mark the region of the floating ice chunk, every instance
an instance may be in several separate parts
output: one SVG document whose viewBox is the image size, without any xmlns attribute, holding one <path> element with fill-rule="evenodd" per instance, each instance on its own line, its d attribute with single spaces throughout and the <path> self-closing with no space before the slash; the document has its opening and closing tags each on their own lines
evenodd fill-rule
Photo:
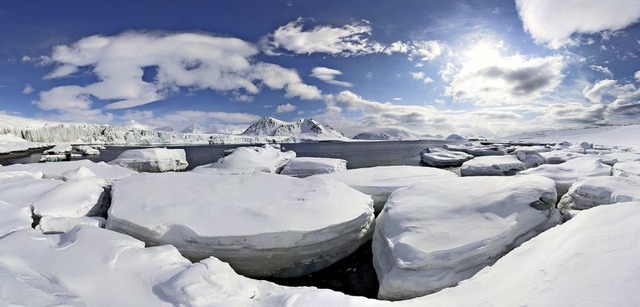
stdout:
<svg viewBox="0 0 640 307">
<path fill-rule="evenodd" d="M 186 169 L 188 167 L 188 163 L 186 159 L 186 152 L 182 149 L 152 148 L 148 148 L 144 149 L 135 149 L 127 150 L 120 154 L 116 159 L 109 162 L 109 164 L 122 166 L 140 172 L 159 172 L 178 171 Z"/>
<path fill-rule="evenodd" d="M 467 153 L 476 157 L 481 156 L 499 156 L 504 155 L 508 152 L 504 146 L 492 145 L 471 145 L 473 144 L 455 145 L 448 144 L 443 146 L 444 149 L 451 151 L 459 151 Z"/>
<path fill-rule="evenodd" d="M 443 178 L 458 177 L 455 173 L 448 171 L 434 168 L 414 166 L 378 166 L 378 167 L 354 169 L 330 174 L 313 176 L 316 177 L 326 178 L 339 181 L 361 192 L 372 196 L 375 210 L 380 211 L 386 202 L 389 195 L 394 191 L 400 188 L 405 187 L 424 180 L 438 180 Z"/>
<path fill-rule="evenodd" d="M 421 161 L 430 166 L 437 167 L 452 167 L 459 166 L 463 163 L 473 158 L 473 156 L 464 152 L 458 151 L 450 151 L 445 149 L 439 148 L 424 148 L 420 153 Z"/>
<path fill-rule="evenodd" d="M 612 168 L 608 165 L 602 163 L 600 158 L 589 156 L 579 158 L 575 158 L 561 164 L 550 165 L 548 164 L 520 172 L 519 175 L 538 175 L 553 179 L 556 183 L 556 189 L 559 197 L 565 194 L 574 182 L 580 177 L 595 176 L 610 176 Z"/>
<path fill-rule="evenodd" d="M 586 177 L 578 179 L 561 199 L 557 207 L 564 213 L 571 210 L 585 210 L 596 206 L 616 203 L 621 202 L 640 201 L 640 178 L 629 178 L 605 176 L 599 177 Z"/>
<path fill-rule="evenodd" d="M 509 152 L 515 155 L 521 152 L 527 154 L 525 153 L 537 152 L 535 153 L 540 153 L 549 152 L 553 150 L 550 146 L 534 145 L 536 146 L 514 146 L 513 151 Z"/>
<path fill-rule="evenodd" d="M 100 153 L 100 151 L 92 146 L 86 145 L 79 145 L 81 146 L 76 146 L 75 149 L 79 151 L 84 155 L 99 155 Z"/>
<path fill-rule="evenodd" d="M 24 229 L 31 228 L 32 220 L 32 214 L 31 209 L 27 206 L 17 206 L 1 201 L 0 202 L 0 238 L 14 231 Z"/>
<path fill-rule="evenodd" d="M 36 228 L 44 233 L 61 233 L 70 231 L 73 228 L 78 225 L 84 225 L 96 227 L 104 227 L 106 220 L 101 217 L 85 217 L 87 216 L 73 218 L 65 217 L 57 217 L 45 216 L 40 219 Z"/>
<path fill-rule="evenodd" d="M 193 172 L 212 174 L 250 174 L 262 172 L 271 173 L 278 173 L 291 159 L 296 157 L 296 153 L 292 151 L 282 152 L 279 148 L 275 148 L 269 145 L 265 145 L 262 147 L 239 147 L 228 155 L 220 159 L 215 163 L 200 166 L 195 168 Z"/>
<path fill-rule="evenodd" d="M 484 267 L 491 264 L 514 247 L 560 222 L 560 216 L 555 206 L 556 197 L 554 181 L 540 176 L 516 177 L 480 177 L 450 178 L 426 181 L 398 190 L 391 195 L 384 209 L 377 219 L 373 242 L 374 264 L 380 283 L 378 298 L 393 300 L 412 298 L 435 292 L 469 278 Z"/>
<path fill-rule="evenodd" d="M 516 173 L 525 169 L 525 163 L 519 160 L 516 156 L 510 155 L 504 156 L 490 156 L 478 157 L 468 161 L 464 162 L 460 169 L 461 176 L 502 176 L 515 175 Z"/>
<path fill-rule="evenodd" d="M 156 285 L 162 283 L 190 266 L 190 262 L 181 256 L 173 246 L 165 246 L 146 248 L 143 242 L 122 234 L 90 226 L 79 226 L 64 234 L 45 235 L 32 229 L 16 231 L 0 240 L 0 284 L 4 290 L 0 292 L 0 304 L 36 306 L 62 305 L 107 306 L 173 306 L 168 298 L 158 296 L 154 290 Z"/>
<path fill-rule="evenodd" d="M 302 179 L 273 174 L 231 175 L 213 175 L 190 173 L 141 174 L 117 181 L 112 187 L 112 204 L 108 215 L 107 228 L 132 235 L 152 245 L 173 244 L 189 259 L 199 260 L 213 255 L 231 264 L 237 271 L 250 276 L 302 276 L 323 268 L 348 255 L 371 237 L 374 217 L 371 198 L 339 182 L 313 177 Z"/>
<path fill-rule="evenodd" d="M 617 163 L 613 166 L 613 170 L 612 172 L 613 176 L 624 177 L 634 177 L 640 179 L 640 161 L 628 161 L 626 162 L 621 162 Z"/>
<path fill-rule="evenodd" d="M 70 153 L 72 150 L 72 146 L 69 144 L 58 144 L 52 148 L 44 151 L 43 154 L 46 155 L 63 155 L 63 157 L 66 153 Z"/>
<path fill-rule="evenodd" d="M 560 164 L 565 162 L 569 160 L 581 157 L 585 157 L 583 153 L 570 152 L 572 151 L 555 150 L 557 151 L 546 152 L 540 153 L 542 157 L 544 157 L 546 165 L 547 164 Z"/>
<path fill-rule="evenodd" d="M 331 173 L 346 170 L 347 161 L 342 159 L 323 158 L 307 157 L 298 157 L 290 160 L 285 166 L 281 172 L 281 174 L 297 177 L 306 177 L 314 175 Z"/>
</svg>

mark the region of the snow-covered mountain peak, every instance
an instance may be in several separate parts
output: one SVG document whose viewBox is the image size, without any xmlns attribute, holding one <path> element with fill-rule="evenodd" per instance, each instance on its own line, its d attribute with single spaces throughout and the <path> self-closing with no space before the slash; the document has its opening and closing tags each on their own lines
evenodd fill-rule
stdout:
<svg viewBox="0 0 640 307">
<path fill-rule="evenodd" d="M 401 128 L 390 127 L 388 128 L 379 128 L 360 133 L 353 137 L 353 139 L 370 140 L 387 140 L 391 141 L 412 140 L 418 140 L 421 138 L 413 133 Z"/>
<path fill-rule="evenodd" d="M 201 126 L 196 123 L 193 123 L 193 124 L 187 127 L 180 131 L 182 133 L 205 134 L 206 132 L 207 134 L 207 129 Z"/>
<path fill-rule="evenodd" d="M 348 140 L 343 134 L 328 126 L 326 126 L 312 119 L 300 119 L 293 122 L 287 122 L 269 117 L 265 117 L 253 124 L 243 132 L 243 135 L 247 135 L 278 136 L 298 136 L 305 139 L 324 140 Z"/>
<path fill-rule="evenodd" d="M 132 119 L 127 121 L 121 126 L 128 129 L 149 130 L 153 130 L 151 127 L 141 124 L 138 122 Z"/>
</svg>

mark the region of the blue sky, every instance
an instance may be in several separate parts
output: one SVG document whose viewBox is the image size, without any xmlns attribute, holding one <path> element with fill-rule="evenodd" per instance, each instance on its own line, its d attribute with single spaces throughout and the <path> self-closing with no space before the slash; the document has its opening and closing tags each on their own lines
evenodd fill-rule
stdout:
<svg viewBox="0 0 640 307">
<path fill-rule="evenodd" d="M 505 135 L 533 129 L 640 123 L 640 0 L 592 1 L 588 0 L 446 1 L 403 0 L 387 1 L 118 1 L 0 1 L 0 113 L 47 120 L 119 124 L 132 119 L 149 126 L 183 128 L 193 123 L 225 131 L 239 130 L 263 116 L 272 116 L 286 121 L 312 117 L 350 135 L 378 127 L 401 127 L 419 134 Z"/>
</svg>

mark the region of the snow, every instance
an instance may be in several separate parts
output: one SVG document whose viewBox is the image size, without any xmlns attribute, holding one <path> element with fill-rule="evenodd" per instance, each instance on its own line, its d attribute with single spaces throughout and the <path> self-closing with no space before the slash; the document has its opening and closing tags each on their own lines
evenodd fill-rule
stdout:
<svg viewBox="0 0 640 307">
<path fill-rule="evenodd" d="M 573 184 L 566 194 L 561 199 L 557 206 L 563 213 L 573 210 L 585 210 L 597 206 L 617 203 L 621 202 L 640 201 L 640 178 L 628 178 L 620 177 L 603 176 L 599 177 L 583 177 Z"/>
<path fill-rule="evenodd" d="M 516 156 L 507 155 L 505 156 L 483 156 L 472 159 L 463 163 L 460 169 L 461 176 L 498 176 L 515 175 L 516 173 L 525 169 L 525 163 L 519 160 Z"/>
<path fill-rule="evenodd" d="M 32 216 L 31 209 L 27 206 L 15 206 L 0 200 L 0 239 L 11 232 L 23 229 L 31 228 L 32 220 Z"/>
<path fill-rule="evenodd" d="M 87 171 L 89 171 L 97 178 L 102 180 L 107 184 L 115 180 L 130 176 L 138 172 L 120 166 L 107 164 L 103 162 L 93 162 L 89 160 L 79 160 L 75 161 L 70 161 L 50 163 L 20 164 L 16 164 L 5 166 L 0 166 L 0 176 L 4 173 L 27 172 L 38 178 L 67 180 L 72 179 L 86 179 L 94 177 Z"/>
<path fill-rule="evenodd" d="M 628 161 L 626 162 L 619 162 L 614 164 L 612 172 L 613 176 L 626 177 L 632 177 L 640 179 L 640 161 Z"/>
<path fill-rule="evenodd" d="M 97 149 L 91 146 L 87 145 L 79 145 L 81 146 L 76 146 L 75 149 L 81 152 L 82 152 L 83 155 L 99 155 L 100 153 L 101 152 Z"/>
<path fill-rule="evenodd" d="M 249 276 L 302 276 L 325 267 L 353 252 L 371 236 L 374 217 L 371 198 L 338 182 L 314 177 L 302 179 L 273 174 L 231 175 L 211 175 L 192 173 L 166 173 L 162 174 L 140 174 L 114 182 L 112 189 L 112 205 L 108 213 L 107 228 L 130 234 L 152 245 L 173 244 L 189 259 L 200 260 L 212 255 L 229 262 L 236 270 Z"/>
<path fill-rule="evenodd" d="M 73 217 L 58 217 L 44 216 L 39 220 L 38 225 L 34 228 L 44 233 L 59 233 L 68 232 L 74 227 L 78 225 L 84 225 L 103 228 L 106 223 L 105 219 L 101 217 L 86 217 L 86 216 L 71 218 Z"/>
<path fill-rule="evenodd" d="M 88 215 L 99 215 L 105 211 L 105 205 L 103 197 L 104 189 L 95 179 L 86 179 L 84 180 L 69 180 L 43 193 L 32 204 L 34 213 L 40 216 L 63 217 L 80 217 Z"/>
<path fill-rule="evenodd" d="M 178 171 L 183 170 L 188 167 L 188 163 L 186 159 L 186 153 L 184 149 L 150 148 L 146 148 L 144 149 L 132 149 L 124 151 L 115 159 L 109 162 L 108 164 L 117 165 L 141 172 L 157 172 Z"/>
<path fill-rule="evenodd" d="M 546 164 L 558 164 L 563 163 L 569 160 L 586 156 L 582 153 L 578 153 L 562 150 L 554 150 L 556 151 L 544 152 L 540 153 L 542 157 L 544 157 Z"/>
<path fill-rule="evenodd" d="M 215 163 L 199 166 L 192 170 L 193 172 L 211 174 L 249 174 L 261 172 L 271 173 L 275 173 L 281 170 L 291 159 L 296 157 L 296 153 L 292 151 L 283 152 L 279 149 L 269 145 L 265 145 L 261 147 L 240 147 L 236 149 L 228 155 L 220 159 Z"/>
<path fill-rule="evenodd" d="M 41 143 L 30 142 L 19 137 L 9 134 L 0 134 L 0 154 L 4 154 L 7 153 L 24 151 L 35 148 L 42 148 L 48 145 Z"/>
<path fill-rule="evenodd" d="M 301 178 L 319 174 L 326 174 L 346 170 L 347 161 L 342 159 L 323 158 L 307 157 L 298 157 L 290 160 L 281 171 L 281 175 L 287 175 Z"/>
<path fill-rule="evenodd" d="M 452 151 L 460 151 L 472 155 L 476 157 L 481 156 L 501 156 L 506 154 L 507 150 L 503 146 L 491 145 L 479 145 L 467 144 L 457 145 L 447 144 L 443 146 L 444 149 Z"/>
<path fill-rule="evenodd" d="M 72 146 L 69 144 L 58 144 L 52 148 L 44 151 L 43 154 L 48 155 L 63 155 L 72 151 Z"/>
<path fill-rule="evenodd" d="M 420 155 L 422 162 L 430 166 L 437 167 L 448 167 L 459 166 L 463 163 L 473 158 L 474 156 L 468 154 L 460 151 L 450 151 L 445 149 L 439 148 L 426 148 L 420 151 Z"/>
<path fill-rule="evenodd" d="M 64 234 L 44 235 L 32 229 L 18 231 L 0 239 L 0 305 L 54 306 L 172 306 L 168 298 L 159 296 L 154 291 L 156 285 L 162 283 L 191 265 L 173 246 L 145 248 L 144 243 L 128 236 L 90 226 L 79 226 Z"/>
<path fill-rule="evenodd" d="M 459 282 L 472 276 L 484 267 L 491 264 L 514 247 L 560 222 L 560 216 L 555 208 L 556 196 L 554 181 L 538 176 L 522 177 L 484 177 L 450 178 L 426 181 L 398 190 L 391 195 L 384 209 L 377 219 L 373 242 L 374 264 L 380 284 L 378 298 L 397 300 L 421 296 L 455 285 Z"/>
<path fill-rule="evenodd" d="M 594 156 L 586 156 L 584 157 L 572 159 L 560 164 L 547 164 L 519 172 L 519 175 L 538 175 L 553 179 L 556 183 L 556 189 L 559 197 L 565 194 L 576 180 L 581 177 L 594 176 L 610 176 L 612 169 L 609 165 L 603 164 L 601 158 Z"/>
<path fill-rule="evenodd" d="M 545 164 L 546 160 L 539 152 L 533 151 L 519 151 L 514 155 L 516 156 L 518 160 L 522 161 L 526 169 L 539 166 L 543 164 Z"/>
<path fill-rule="evenodd" d="M 351 140 L 343 135 L 343 134 L 328 126 L 322 124 L 312 119 L 300 119 L 294 122 L 287 122 L 269 117 L 265 117 L 248 127 L 242 134 L 246 136 L 258 136 L 287 137 L 293 137 L 308 141 L 347 141 Z"/>
<path fill-rule="evenodd" d="M 596 144 L 603 145 L 633 147 L 640 148 L 640 140 L 634 136 L 640 135 L 640 125 L 630 125 L 626 126 L 608 126 L 576 129 L 550 130 L 527 132 L 502 138 L 506 140 L 516 140 L 530 142 L 560 142 L 567 141 L 573 143 L 579 143 L 586 141 Z"/>
<path fill-rule="evenodd" d="M 329 174 L 313 176 L 328 179 L 336 180 L 345 184 L 365 194 L 371 195 L 374 201 L 374 207 L 377 212 L 381 210 L 391 193 L 400 188 L 405 187 L 424 180 L 437 180 L 450 177 L 458 177 L 455 173 L 448 171 L 434 168 L 414 166 L 379 166 L 377 167 L 354 169 Z"/>
</svg>

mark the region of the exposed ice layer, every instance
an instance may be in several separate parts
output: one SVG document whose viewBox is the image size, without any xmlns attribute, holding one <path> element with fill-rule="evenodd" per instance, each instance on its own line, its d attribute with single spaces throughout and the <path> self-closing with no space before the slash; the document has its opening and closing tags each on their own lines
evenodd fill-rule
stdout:
<svg viewBox="0 0 640 307">
<path fill-rule="evenodd" d="M 32 214 L 31 209 L 27 206 L 17 206 L 7 203 L 3 201 L 0 201 L 0 238 L 1 238 L 10 233 L 17 230 L 31 228 L 32 220 Z"/>
<path fill-rule="evenodd" d="M 281 174 L 302 178 L 314 175 L 331 173 L 346 170 L 347 161 L 342 159 L 307 157 L 298 157 L 290 160 L 281 171 Z"/>
<path fill-rule="evenodd" d="M 602 163 L 600 158 L 591 156 L 586 156 L 584 157 L 572 159 L 560 164 L 551 165 L 547 164 L 520 172 L 519 175 L 540 175 L 554 180 L 556 184 L 556 188 L 559 198 L 566 193 L 574 182 L 580 177 L 595 176 L 610 176 L 612 168 L 608 165 Z"/>
<path fill-rule="evenodd" d="M 55 217 L 45 216 L 40 219 L 35 229 L 39 230 L 44 233 L 61 233 L 70 231 L 73 228 L 78 225 L 84 225 L 96 227 L 104 227 L 106 220 L 101 217 L 85 217 L 87 216 L 73 218 L 67 217 Z"/>
<path fill-rule="evenodd" d="M 515 175 L 516 173 L 525 169 L 525 163 L 519 160 L 516 156 L 510 155 L 504 156 L 489 156 L 477 157 L 463 163 L 460 169 L 461 176 L 502 176 Z"/>
<path fill-rule="evenodd" d="M 400 188 L 405 187 L 424 180 L 438 180 L 443 178 L 458 177 L 455 173 L 449 171 L 433 168 L 414 166 L 379 166 L 377 167 L 354 169 L 344 171 L 330 174 L 313 176 L 316 177 L 326 178 L 339 181 L 365 194 L 371 195 L 374 201 L 374 207 L 377 212 L 381 210 L 391 193 Z"/>
<path fill-rule="evenodd" d="M 602 176 L 600 177 L 583 177 L 573 184 L 567 193 L 563 196 L 558 204 L 558 208 L 564 213 L 573 210 L 585 210 L 596 206 L 616 203 L 621 202 L 640 201 L 640 178 L 628 178 L 620 177 Z"/>
<path fill-rule="evenodd" d="M 153 288 L 158 284 L 162 283 L 192 265 L 189 261 L 181 256 L 173 246 L 145 248 L 144 243 L 128 236 L 90 226 L 79 226 L 64 234 L 45 235 L 32 229 L 17 231 L 0 240 L 0 304 L 1 305 L 52 306 L 173 306 L 169 298 L 157 295 Z"/>
<path fill-rule="evenodd" d="M 114 182 L 112 190 L 112 204 L 108 216 L 106 228 L 129 234 L 153 245 L 173 244 L 189 259 L 200 260 L 212 255 L 230 263 L 236 270 L 249 276 L 302 276 L 323 268 L 355 251 L 359 246 L 371 237 L 374 217 L 371 198 L 339 182 L 312 177 L 303 179 L 273 174 L 233 175 L 211 175 L 192 173 L 168 173 L 164 174 L 141 174 Z"/>
<path fill-rule="evenodd" d="M 141 172 L 157 172 L 178 171 L 186 169 L 188 167 L 188 163 L 186 159 L 186 153 L 184 149 L 150 148 L 146 148 L 144 149 L 133 149 L 122 152 L 116 159 L 109 162 L 108 164 L 117 165 Z"/>
<path fill-rule="evenodd" d="M 540 153 L 545 159 L 546 164 L 558 164 L 566 162 L 566 161 L 584 156 L 584 154 L 561 150 L 554 150 L 556 151 L 544 152 Z"/>
<path fill-rule="evenodd" d="M 380 284 L 378 298 L 395 300 L 412 298 L 435 292 L 469 278 L 484 267 L 492 264 L 499 258 L 518 245 L 560 222 L 560 215 L 555 207 L 556 195 L 554 181 L 540 176 L 517 177 L 479 177 L 449 178 L 425 181 L 396 191 L 391 195 L 377 221 L 373 240 L 374 264 Z"/>
<path fill-rule="evenodd" d="M 0 177 L 3 172 L 14 172 L 19 171 L 32 173 L 37 177 L 56 179 L 60 179 L 64 180 L 81 177 L 85 177 L 89 174 L 85 170 L 79 168 L 85 168 L 92 172 L 98 179 L 104 180 L 108 183 L 112 181 L 130 176 L 138 172 L 116 165 L 109 165 L 103 162 L 93 162 L 89 160 L 78 160 L 76 161 L 71 161 L 51 163 L 17 164 L 0 167 Z"/>
<path fill-rule="evenodd" d="M 232 174 L 236 175 L 243 174 L 250 174 L 262 172 L 271 173 L 275 173 L 281 170 L 291 159 L 296 157 L 296 153 L 292 151 L 281 152 L 281 150 L 270 145 L 265 145 L 261 147 L 240 147 L 234 150 L 228 155 L 220 159 L 215 163 L 199 166 L 194 169 L 193 172 L 211 174 Z"/>
<path fill-rule="evenodd" d="M 613 176 L 626 177 L 634 177 L 640 180 L 640 161 L 628 161 L 626 162 L 621 162 L 614 164 L 612 172 Z"/>
<path fill-rule="evenodd" d="M 473 158 L 475 156 L 459 151 L 451 151 L 441 148 L 426 148 L 421 150 L 419 154 L 421 158 L 422 162 L 430 166 L 437 167 L 450 167 L 459 166 L 463 163 Z"/>
<path fill-rule="evenodd" d="M 476 157 L 481 156 L 498 156 L 505 155 L 507 152 L 503 146 L 491 145 L 486 146 L 482 145 L 471 145 L 473 144 L 455 145 L 448 144 L 443 146 L 443 148 L 452 151 L 459 151 L 467 153 Z"/>
</svg>

